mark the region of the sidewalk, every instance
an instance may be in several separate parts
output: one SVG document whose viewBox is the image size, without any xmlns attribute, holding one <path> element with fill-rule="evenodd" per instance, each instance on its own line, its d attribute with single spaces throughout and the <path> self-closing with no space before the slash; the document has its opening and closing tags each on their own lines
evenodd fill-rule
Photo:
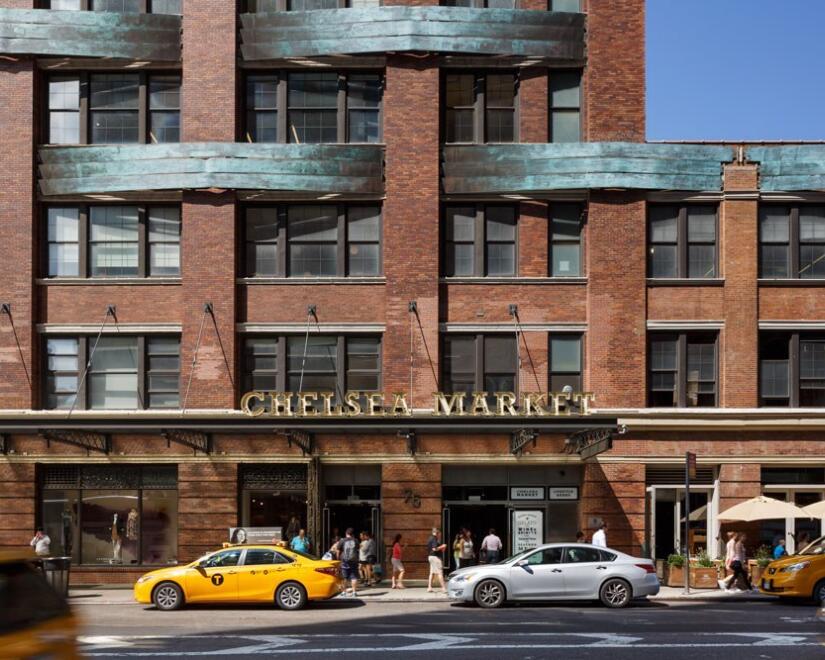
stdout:
<svg viewBox="0 0 825 660">
<path fill-rule="evenodd" d="M 660 593 L 656 596 L 648 599 L 652 601 L 683 601 L 712 602 L 727 601 L 744 602 L 773 600 L 775 597 L 753 592 L 746 592 L 734 594 L 724 592 L 718 589 L 691 589 L 690 595 L 685 595 L 682 588 L 677 588 L 662 586 Z M 425 586 L 411 586 L 398 591 L 382 585 L 358 591 L 358 599 L 367 602 L 445 602 L 449 600 L 446 595 L 439 592 L 428 593 Z M 79 587 L 70 590 L 69 599 L 70 604 L 79 606 L 92 605 L 123 605 L 135 603 L 131 588 L 93 587 Z"/>
</svg>

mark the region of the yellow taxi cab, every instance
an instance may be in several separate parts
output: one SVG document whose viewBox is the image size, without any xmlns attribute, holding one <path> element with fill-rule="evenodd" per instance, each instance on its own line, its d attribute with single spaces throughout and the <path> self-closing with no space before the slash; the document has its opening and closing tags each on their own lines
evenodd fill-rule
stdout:
<svg viewBox="0 0 825 660">
<path fill-rule="evenodd" d="M 189 564 L 152 571 L 139 578 L 134 587 L 134 597 L 140 603 L 153 604 L 160 610 L 176 610 L 186 603 L 274 602 L 283 610 L 296 610 L 302 608 L 308 600 L 324 600 L 336 596 L 342 589 L 338 561 L 318 559 L 310 555 L 273 545 L 233 545 L 209 554 Z"/>
<path fill-rule="evenodd" d="M 795 555 L 784 557 L 769 564 L 763 573 L 759 588 L 763 593 L 785 597 L 812 599 L 818 602 L 825 602 L 825 535 L 807 546 Z"/>
<path fill-rule="evenodd" d="M 34 553 L 9 551 L 0 553 L 0 658 L 49 658 L 72 659 L 81 657 L 77 649 L 76 636 L 78 627 L 66 601 L 50 587 L 42 573 L 34 564 Z"/>
</svg>

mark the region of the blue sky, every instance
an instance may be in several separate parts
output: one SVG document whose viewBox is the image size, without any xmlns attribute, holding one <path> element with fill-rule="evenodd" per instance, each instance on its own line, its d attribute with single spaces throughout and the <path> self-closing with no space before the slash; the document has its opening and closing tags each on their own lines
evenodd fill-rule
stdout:
<svg viewBox="0 0 825 660">
<path fill-rule="evenodd" d="M 825 140 L 825 0 L 647 0 L 647 133 L 650 140 L 682 139 Z"/>
</svg>

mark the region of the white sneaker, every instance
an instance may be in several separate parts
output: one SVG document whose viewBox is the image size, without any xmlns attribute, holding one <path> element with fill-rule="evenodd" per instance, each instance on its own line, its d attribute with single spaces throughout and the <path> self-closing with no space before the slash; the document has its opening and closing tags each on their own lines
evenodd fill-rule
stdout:
<svg viewBox="0 0 825 660">
<path fill-rule="evenodd" d="M 727 587 L 725 582 L 721 579 L 717 581 L 719 588 L 724 591 L 727 591 Z"/>
</svg>

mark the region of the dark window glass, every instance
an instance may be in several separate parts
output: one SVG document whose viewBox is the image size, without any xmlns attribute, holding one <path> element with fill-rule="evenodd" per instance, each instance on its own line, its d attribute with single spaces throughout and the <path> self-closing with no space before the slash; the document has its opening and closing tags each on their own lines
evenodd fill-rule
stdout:
<svg viewBox="0 0 825 660">
<path fill-rule="evenodd" d="M 600 556 L 600 560 L 606 562 L 610 562 L 614 561 L 617 557 L 617 555 L 613 553 L 603 550 L 599 551 Z"/>
<path fill-rule="evenodd" d="M 351 276 L 376 276 L 380 274 L 380 230 L 381 212 L 379 206 L 355 206 L 347 208 L 347 274 Z"/>
<path fill-rule="evenodd" d="M 273 12 L 279 10 L 279 3 L 284 0 L 248 0 L 247 5 L 248 12 L 257 13 Z"/>
<path fill-rule="evenodd" d="M 180 207 L 150 207 L 148 211 L 148 274 L 152 276 L 180 276 L 180 244 L 181 230 Z"/>
<path fill-rule="evenodd" d="M 716 212 L 714 208 L 698 206 L 687 208 L 688 272 L 688 278 L 715 278 L 716 230 Z"/>
<path fill-rule="evenodd" d="M 570 547 L 565 549 L 565 563 L 589 563 L 602 561 L 600 552 L 597 548 L 593 548 L 576 546 L 577 547 Z"/>
<path fill-rule="evenodd" d="M 89 381 L 89 409 L 115 409 L 119 410 L 136 409 L 138 405 L 138 346 L 136 337 L 104 336 L 90 346 L 90 365 L 88 377 Z"/>
<path fill-rule="evenodd" d="M 791 255 L 790 232 L 791 217 L 790 208 L 763 206 L 760 210 L 760 237 L 761 277 L 770 278 L 786 278 L 790 276 L 790 259 Z"/>
<path fill-rule="evenodd" d="M 790 352 L 791 338 L 784 334 L 765 334 L 760 339 L 760 393 L 763 405 L 772 406 L 785 406 L 790 405 L 791 393 L 790 370 Z"/>
<path fill-rule="evenodd" d="M 550 141 L 555 143 L 574 142 L 581 142 L 581 71 L 550 71 Z"/>
<path fill-rule="evenodd" d="M 276 563 L 275 553 L 273 550 L 255 549 L 247 549 L 244 561 L 244 566 L 261 565 L 271 565 Z"/>
<path fill-rule="evenodd" d="M 475 236 L 476 206 L 462 207 L 449 206 L 446 210 L 446 259 L 445 270 L 447 276 L 471 276 L 475 274 Z"/>
<path fill-rule="evenodd" d="M 784 485 L 789 484 L 812 485 L 820 485 L 825 483 L 825 468 L 808 468 L 807 467 L 761 467 L 761 480 L 762 484 L 767 484 Z"/>
<path fill-rule="evenodd" d="M 708 333 L 687 333 L 685 334 L 652 334 L 649 345 L 649 395 L 650 405 L 654 407 L 712 407 L 717 405 L 716 385 L 717 371 L 716 346 L 716 335 Z"/>
<path fill-rule="evenodd" d="M 535 552 L 526 558 L 528 565 L 550 565 L 561 564 L 563 560 L 563 548 L 559 547 L 552 548 L 549 548 Z"/>
<path fill-rule="evenodd" d="M 91 142 L 107 144 L 136 143 L 139 141 L 139 76 L 135 74 L 95 74 L 90 77 Z"/>
<path fill-rule="evenodd" d="M 649 276 L 653 278 L 692 278 L 699 279 L 716 277 L 716 251 L 717 211 L 716 207 L 703 205 L 672 206 L 654 205 L 649 208 Z"/>
<path fill-rule="evenodd" d="M 688 337 L 687 344 L 686 405 L 690 407 L 711 407 L 716 405 L 716 345 L 715 338 L 700 336 L 695 338 Z"/>
<path fill-rule="evenodd" d="M 46 409 L 70 409 L 74 405 L 78 390 L 79 374 L 79 343 L 77 338 L 49 338 L 46 342 L 47 363 L 46 368 Z"/>
<path fill-rule="evenodd" d="M 678 207 L 655 206 L 651 208 L 650 215 L 650 272 L 652 278 L 673 278 L 678 277 L 678 221 L 679 211 Z"/>
<path fill-rule="evenodd" d="M 333 143 L 338 141 L 337 128 L 337 101 L 339 80 L 337 73 L 313 72 L 311 73 L 291 73 L 288 79 L 288 112 L 289 130 L 288 141 L 298 143 Z"/>
<path fill-rule="evenodd" d="M 804 206 L 799 209 L 799 236 L 800 244 L 799 277 L 806 279 L 825 279 L 825 207 Z"/>
<path fill-rule="evenodd" d="M 245 391 L 274 391 L 278 390 L 278 349 L 279 343 L 277 338 L 265 337 L 267 338 L 247 338 L 244 344 L 244 357 Z"/>
<path fill-rule="evenodd" d="M 444 391 L 449 394 L 462 392 L 469 393 L 475 390 L 476 374 L 476 338 L 463 336 L 446 336 L 444 340 L 444 367 L 443 371 Z"/>
<path fill-rule="evenodd" d="M 513 206 L 486 206 L 485 211 L 485 248 L 486 276 L 512 276 L 516 274 L 516 212 Z"/>
<path fill-rule="evenodd" d="M 577 204 L 555 203 L 550 205 L 551 227 L 551 243 L 552 277 L 576 277 L 582 275 L 581 258 L 582 207 Z"/>
<path fill-rule="evenodd" d="M 287 9 L 293 11 L 302 11 L 328 9 L 333 9 L 338 8 L 338 0 L 288 0 L 287 5 Z"/>
<path fill-rule="evenodd" d="M 678 406 L 677 380 L 678 362 L 678 338 L 669 336 L 653 338 L 650 343 L 650 405 L 654 407 L 667 407 Z"/>
<path fill-rule="evenodd" d="M 445 207 L 444 274 L 448 277 L 473 276 L 515 276 L 517 271 L 516 262 L 516 237 L 517 215 L 515 206 L 493 205 L 452 206 Z"/>
<path fill-rule="evenodd" d="M 514 143 L 516 136 L 515 110 L 516 106 L 516 76 L 512 73 L 480 74 L 450 73 L 444 77 L 444 103 L 445 107 L 444 122 L 444 140 L 449 143 L 492 142 Z"/>
<path fill-rule="evenodd" d="M 493 335 L 479 336 L 445 336 L 443 343 L 444 350 L 443 373 L 446 393 L 471 392 L 477 390 L 493 393 L 499 391 L 515 391 L 517 382 L 517 367 L 516 346 L 514 337 Z M 488 402 L 493 403 L 495 399 L 491 396 Z"/>
<path fill-rule="evenodd" d="M 178 498 L 176 490 L 163 490 L 147 489 L 142 491 L 141 500 L 142 504 L 141 517 L 137 519 L 138 527 L 138 534 L 141 539 L 143 563 L 157 565 L 176 563 L 177 555 L 177 542 Z M 126 517 L 128 533 L 129 529 L 129 513 Z"/>
<path fill-rule="evenodd" d="M 550 391 L 555 392 L 563 392 L 566 386 L 571 387 L 573 392 L 580 392 L 582 388 L 582 339 L 580 335 L 568 335 L 559 334 L 550 336 Z"/>
<path fill-rule="evenodd" d="M 126 207 L 92 206 L 90 211 L 89 250 L 90 272 L 91 276 L 136 277 L 139 273 L 139 220 L 137 207 Z"/>
<path fill-rule="evenodd" d="M 516 390 L 516 373 L 517 365 L 515 339 L 509 336 L 488 336 L 483 338 L 484 344 L 484 369 L 483 390 L 491 393 L 499 391 L 511 392 Z"/>
<path fill-rule="evenodd" d="M 337 207 L 317 205 L 297 205 L 288 207 L 289 274 L 298 277 L 333 277 L 338 274 L 337 259 L 338 224 Z"/>
<path fill-rule="evenodd" d="M 486 142 L 510 143 L 515 141 L 515 76 L 511 74 L 491 74 L 486 76 L 485 85 L 485 101 L 486 107 L 485 112 Z"/>
<path fill-rule="evenodd" d="M 551 11 L 581 13 L 581 0 L 550 0 L 550 4 L 549 8 Z"/>
<path fill-rule="evenodd" d="M 151 12 L 157 14 L 182 15 L 182 4 L 183 0 L 150 0 Z"/>
<path fill-rule="evenodd" d="M 760 277 L 773 278 L 825 279 L 825 206 L 802 205 L 793 207 L 764 205 L 760 209 Z"/>
<path fill-rule="evenodd" d="M 279 252 L 278 248 L 279 230 L 278 209 L 274 207 L 248 207 L 246 211 L 246 275 L 250 277 L 273 277 L 279 275 Z"/>
<path fill-rule="evenodd" d="M 80 144 L 80 79 L 76 76 L 51 76 L 48 85 L 49 143 L 54 144 Z"/>
<path fill-rule="evenodd" d="M 446 109 L 445 126 L 445 140 L 449 143 L 467 143 L 475 141 L 474 119 L 476 100 L 476 80 L 473 74 L 447 74 L 445 84 L 445 105 Z"/>
<path fill-rule="evenodd" d="M 80 275 L 79 256 L 79 209 L 74 207 L 66 208 L 49 208 L 47 212 L 48 256 L 48 277 L 76 277 Z"/>
<path fill-rule="evenodd" d="M 799 339 L 799 375 L 800 381 L 799 388 L 800 406 L 807 407 L 820 407 L 825 406 L 825 339 Z"/>
<path fill-rule="evenodd" d="M 180 141 L 180 92 L 181 80 L 179 76 L 151 76 L 149 83 L 149 106 L 150 118 L 149 135 L 151 143 L 176 143 Z"/>
<path fill-rule="evenodd" d="M 367 337 L 351 337 L 346 339 L 346 386 L 347 390 L 370 391 L 378 391 L 380 387 L 381 368 L 380 363 L 380 339 Z"/>
<path fill-rule="evenodd" d="M 90 0 L 90 8 L 95 11 L 127 13 L 141 13 L 140 0 Z"/>
<path fill-rule="evenodd" d="M 278 142 L 278 76 L 249 76 L 247 80 L 246 89 L 247 99 L 246 103 L 247 111 L 247 139 L 252 142 Z"/>
<path fill-rule="evenodd" d="M 381 141 L 380 126 L 380 105 L 383 88 L 381 77 L 376 74 L 350 74 L 347 79 L 348 131 L 348 142 L 376 143 Z"/>
<path fill-rule="evenodd" d="M 287 361 L 288 375 L 287 390 L 292 392 L 307 391 L 336 393 L 337 401 L 337 371 L 338 359 L 337 354 L 338 338 L 333 336 L 312 336 L 306 337 L 287 337 Z M 321 402 L 317 401 L 316 407 L 321 408 Z"/>
<path fill-rule="evenodd" d="M 180 337 L 148 337 L 146 341 L 146 370 L 147 408 L 180 408 L 179 384 L 180 378 Z"/>
</svg>

